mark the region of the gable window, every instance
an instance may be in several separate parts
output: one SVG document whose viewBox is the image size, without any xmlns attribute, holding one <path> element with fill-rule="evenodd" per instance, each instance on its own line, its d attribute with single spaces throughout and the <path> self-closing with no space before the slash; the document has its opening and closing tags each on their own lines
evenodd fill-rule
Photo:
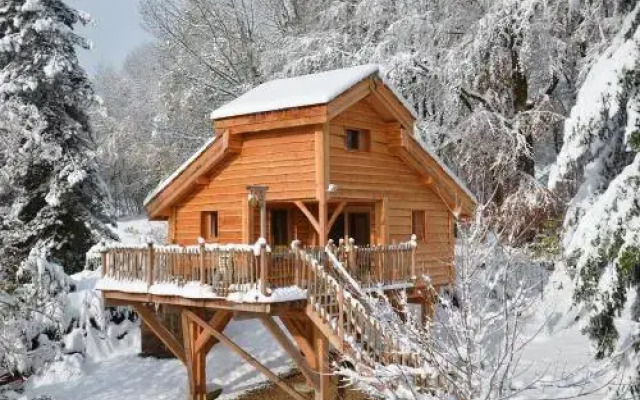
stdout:
<svg viewBox="0 0 640 400">
<path fill-rule="evenodd" d="M 207 211 L 202 214 L 202 237 L 208 240 L 214 240 L 218 238 L 219 234 L 219 216 L 217 211 Z"/>
<path fill-rule="evenodd" d="M 355 129 L 346 129 L 346 143 L 345 143 L 347 151 L 364 151 L 368 150 L 369 132 L 365 130 Z"/>
<path fill-rule="evenodd" d="M 423 242 L 426 238 L 426 216 L 424 210 L 413 210 L 412 213 L 412 234 L 415 234 L 418 242 Z"/>
</svg>

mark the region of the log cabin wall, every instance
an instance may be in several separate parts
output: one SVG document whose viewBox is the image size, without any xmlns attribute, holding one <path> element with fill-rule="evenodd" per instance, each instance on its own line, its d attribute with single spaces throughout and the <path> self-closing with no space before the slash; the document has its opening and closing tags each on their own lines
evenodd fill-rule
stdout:
<svg viewBox="0 0 640 400">
<path fill-rule="evenodd" d="M 240 154 L 232 160 L 217 167 L 207 185 L 201 185 L 174 207 L 169 218 L 169 237 L 171 242 L 186 245 L 196 243 L 198 237 L 203 236 L 203 212 L 218 211 L 219 235 L 214 241 L 225 243 L 239 243 L 256 240 L 259 230 L 258 210 L 248 210 L 246 185 L 263 184 L 268 185 L 267 199 L 270 207 L 289 208 L 290 236 L 308 245 L 318 245 L 316 232 L 303 214 L 290 202 L 294 200 L 309 200 L 308 207 L 317 216 L 318 176 L 316 168 L 320 161 L 317 154 L 319 135 L 325 128 L 328 142 L 326 153 L 327 183 L 338 185 L 338 191 L 329 195 L 329 216 L 340 201 L 348 201 L 347 210 L 369 208 L 371 215 L 371 243 L 389 243 L 406 241 L 412 233 L 412 212 L 423 211 L 425 216 L 425 239 L 419 244 L 417 261 L 437 284 L 450 280 L 454 243 L 451 212 L 440 197 L 436 195 L 418 174 L 392 152 L 390 139 L 399 133 L 399 125 L 386 123 L 366 98 L 341 113 L 327 124 L 326 128 L 318 125 L 245 133 Z M 352 152 L 346 148 L 346 129 L 359 129 L 367 132 L 366 149 Z M 252 236 L 243 231 L 243 226 L 248 226 L 251 212 L 253 216 Z M 267 226 L 269 233 L 271 224 L 269 212 Z"/>
<path fill-rule="evenodd" d="M 348 109 L 331 121 L 329 128 L 330 143 L 329 156 L 329 183 L 338 185 L 338 190 L 330 197 L 353 201 L 369 199 L 377 204 L 377 216 L 371 220 L 385 218 L 387 225 L 376 229 L 372 226 L 372 232 L 376 232 L 376 243 L 406 242 L 412 233 L 412 211 L 424 211 L 426 223 L 426 236 L 424 241 L 418 244 L 417 262 L 425 267 L 436 284 L 449 281 L 450 277 L 454 243 L 452 221 L 452 216 L 446 205 L 409 166 L 391 152 L 389 145 L 389 136 L 397 134 L 400 128 L 385 123 L 366 98 Z M 350 128 L 367 130 L 369 136 L 367 149 L 352 152 L 346 148 L 346 131 Z"/>
<path fill-rule="evenodd" d="M 268 202 L 296 199 L 314 199 L 316 194 L 314 155 L 314 144 L 316 127 L 311 126 L 300 127 L 245 134 L 240 154 L 229 162 L 216 168 L 208 184 L 200 186 L 187 197 L 177 204 L 174 218 L 170 218 L 170 238 L 173 243 L 187 245 L 196 243 L 198 237 L 202 236 L 202 212 L 218 211 L 219 233 L 217 240 L 206 240 L 224 243 L 244 243 L 250 238 L 243 238 L 243 221 L 251 211 L 247 210 L 247 184 L 263 184 L 269 186 L 267 197 Z"/>
</svg>

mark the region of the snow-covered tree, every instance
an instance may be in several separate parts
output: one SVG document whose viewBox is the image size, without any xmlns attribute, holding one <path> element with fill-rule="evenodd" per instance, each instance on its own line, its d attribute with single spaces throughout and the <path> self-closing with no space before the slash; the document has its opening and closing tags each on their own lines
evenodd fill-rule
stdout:
<svg viewBox="0 0 640 400">
<path fill-rule="evenodd" d="M 640 337 L 637 330 L 616 344 L 619 336 L 613 319 L 628 305 L 631 309 L 631 319 L 637 323 L 640 318 L 638 298 L 630 294 L 636 292 L 640 281 L 640 43 L 640 4 L 628 3 L 619 34 L 608 41 L 608 45 L 591 64 L 586 66 L 585 78 L 564 128 L 564 144 L 550 178 L 549 186 L 569 200 L 564 223 L 565 232 L 563 241 L 565 256 L 576 277 L 575 301 L 588 312 L 589 325 L 586 331 L 598 347 L 598 355 L 602 357 L 617 353 L 628 357 L 626 368 L 638 372 L 638 357 L 628 350 L 640 348 Z M 627 305 L 628 298 L 636 298 L 633 304 Z M 639 378 L 636 374 L 636 392 Z"/>
<path fill-rule="evenodd" d="M 516 390 L 514 382 L 526 367 L 520 364 L 520 359 L 526 346 L 539 332 L 529 321 L 549 273 L 543 265 L 531 261 L 525 252 L 503 246 L 486 227 L 459 227 L 460 239 L 456 255 L 456 282 L 439 294 L 430 288 L 435 312 L 432 318 L 422 323 L 406 310 L 397 310 L 405 313 L 408 322 L 402 323 L 391 310 L 389 301 L 369 300 L 374 317 L 383 321 L 386 329 L 397 343 L 405 343 L 408 350 L 419 353 L 425 364 L 418 368 L 410 368 L 395 364 L 370 366 L 360 359 L 350 360 L 356 368 L 341 367 L 338 372 L 376 398 L 388 398 L 420 400 L 437 399 L 449 399 L 453 396 L 468 399 L 503 399 L 514 398 L 538 382 L 536 376 Z"/>
<path fill-rule="evenodd" d="M 0 152 L 0 283 L 0 340 L 2 348 L 0 363 L 11 371 L 27 373 L 38 367 L 34 357 L 41 361 L 48 359 L 47 343 L 59 337 L 61 328 L 59 316 L 67 283 L 61 265 L 71 272 L 82 268 L 86 251 L 96 242 L 113 235 L 107 225 L 110 220 L 109 198 L 98 175 L 93 153 L 87 111 L 94 98 L 91 88 L 77 60 L 75 47 L 88 45 L 72 31 L 75 24 L 86 21 L 86 16 L 70 8 L 61 0 L 6 0 L 0 8 L 0 132 L 3 142 Z"/>
<path fill-rule="evenodd" d="M 173 171 L 176 165 L 184 160 L 184 141 L 158 133 L 157 125 L 158 114 L 163 106 L 160 88 L 156 83 L 160 78 L 160 73 L 154 66 L 156 62 L 154 47 L 144 46 L 128 55 L 121 69 L 107 68 L 100 69 L 94 79 L 94 87 L 101 99 L 91 114 L 91 122 L 95 135 L 97 148 L 96 153 L 101 172 L 110 190 L 117 215 L 136 215 L 143 214 L 143 200 L 162 178 Z"/>
<path fill-rule="evenodd" d="M 265 29 L 271 30 L 272 25 L 264 23 L 266 12 L 262 1 L 243 2 L 204 0 L 144 0 L 140 7 L 146 28 L 158 39 L 156 46 L 156 62 L 163 72 L 158 81 L 162 89 L 160 95 L 163 104 L 158 110 L 156 122 L 156 133 L 163 136 L 174 146 L 184 146 L 180 155 L 183 159 L 201 145 L 205 138 L 211 135 L 210 112 L 223 103 L 229 101 L 263 81 L 260 71 L 260 56 L 268 39 L 265 35 Z"/>
</svg>

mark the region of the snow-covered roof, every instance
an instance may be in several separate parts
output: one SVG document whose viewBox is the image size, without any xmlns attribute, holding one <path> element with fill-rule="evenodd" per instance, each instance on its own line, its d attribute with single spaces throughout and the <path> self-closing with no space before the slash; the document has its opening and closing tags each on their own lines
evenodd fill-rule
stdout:
<svg viewBox="0 0 640 400">
<path fill-rule="evenodd" d="M 270 81 L 260 85 L 232 101 L 225 104 L 211 113 L 212 120 L 257 113 L 274 111 L 328 103 L 358 83 L 376 73 L 379 77 L 380 67 L 374 64 L 363 65 L 306 75 Z M 390 84 L 380 77 L 410 112 L 416 117 L 413 109 Z"/>
</svg>

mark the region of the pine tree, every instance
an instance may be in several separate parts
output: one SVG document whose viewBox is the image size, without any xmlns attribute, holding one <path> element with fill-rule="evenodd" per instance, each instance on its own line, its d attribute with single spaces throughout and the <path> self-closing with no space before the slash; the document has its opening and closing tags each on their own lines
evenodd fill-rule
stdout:
<svg viewBox="0 0 640 400">
<path fill-rule="evenodd" d="M 94 97 L 87 78 L 77 62 L 75 46 L 87 46 L 87 42 L 73 32 L 73 26 L 85 17 L 58 0 L 17 0 L 5 2 L 0 11 L 0 102 L 12 105 L 5 108 L 0 116 L 3 122 L 10 120 L 23 129 L 5 128 L 3 134 L 6 145 L 2 158 L 1 174 L 5 182 L 2 197 L 3 203 L 11 206 L 3 211 L 4 220 L 12 221 L 13 226 L 2 230 L 3 246 L 12 246 L 24 258 L 33 247 L 43 246 L 48 249 L 51 260 L 63 265 L 70 272 L 76 271 L 83 265 L 85 252 L 100 239 L 111 235 L 106 223 L 111 222 L 108 195 L 96 171 L 87 111 Z"/>
<path fill-rule="evenodd" d="M 74 273 L 82 268 L 86 251 L 96 242 L 113 235 L 107 225 L 111 220 L 109 197 L 97 173 L 92 146 L 87 110 L 95 99 L 87 78 L 79 65 L 75 51 L 76 46 L 87 47 L 87 42 L 73 32 L 74 25 L 87 20 L 86 16 L 70 8 L 61 0 L 4 0 L 0 6 L 0 134 L 3 142 L 0 154 L 0 300 L 0 366 L 19 373 L 27 373 L 37 369 L 41 362 L 51 358 L 62 330 L 63 303 L 67 287 L 67 278 L 59 265 Z"/>
</svg>

